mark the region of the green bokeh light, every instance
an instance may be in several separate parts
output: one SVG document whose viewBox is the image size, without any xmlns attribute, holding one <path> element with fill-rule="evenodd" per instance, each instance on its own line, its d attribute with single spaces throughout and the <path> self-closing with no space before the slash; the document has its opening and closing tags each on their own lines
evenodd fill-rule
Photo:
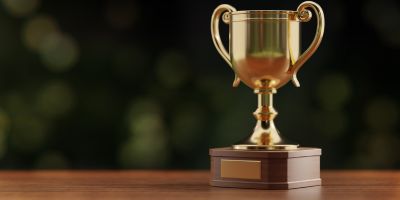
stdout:
<svg viewBox="0 0 400 200">
<path fill-rule="evenodd" d="M 47 15 L 39 15 L 30 19 L 24 24 L 22 32 L 22 38 L 24 42 L 25 45 L 29 48 L 35 51 L 38 51 L 50 35 L 57 33 L 59 30 L 58 24 L 56 22 L 53 18 Z"/>
<path fill-rule="evenodd" d="M 188 78 L 188 63 L 185 57 L 180 53 L 176 51 L 172 50 L 163 53 L 158 60 L 156 68 L 156 74 L 159 80 L 163 86 L 170 88 L 176 88 L 180 86 L 185 83 L 185 82 Z"/>
<path fill-rule="evenodd" d="M 42 88 L 38 91 L 35 103 L 35 107 L 38 112 L 44 116 L 51 118 L 61 116 L 67 114 L 73 107 L 75 98 L 73 90 L 65 82 L 59 81 L 52 81 L 47 84 Z"/>
<path fill-rule="evenodd" d="M 176 109 L 173 113 L 172 120 L 171 138 L 174 146 L 176 148 L 181 152 L 189 152 L 195 148 L 198 140 L 204 136 L 206 130 L 204 129 L 206 120 L 206 115 L 205 111 L 201 107 L 201 105 L 195 104 L 183 104 Z"/>
<path fill-rule="evenodd" d="M 351 84 L 347 77 L 343 75 L 339 74 L 331 74 L 323 77 L 320 81 L 317 86 L 317 96 L 320 102 L 322 107 L 327 110 L 336 110 L 341 108 L 347 103 L 351 96 Z"/>
<path fill-rule="evenodd" d="M 163 122 L 161 118 L 161 109 L 158 104 L 154 101 L 149 99 L 139 99 L 133 102 L 128 111 L 128 121 L 130 133 L 133 135 L 148 135 L 157 134 L 158 130 L 163 129 Z"/>
<path fill-rule="evenodd" d="M 153 100 L 144 98 L 133 101 L 127 113 L 127 121 L 129 133 L 129 138 L 120 148 L 119 154 L 118 156 L 120 164 L 125 168 L 156 168 L 165 166 L 169 156 L 167 138 L 167 132 L 161 114 L 161 109 L 157 102 Z"/>
<path fill-rule="evenodd" d="M 12 15 L 16 17 L 21 17 L 26 16 L 34 12 L 39 6 L 41 1 L 39 0 L 2 0 L 4 6 L 8 12 Z"/>
<path fill-rule="evenodd" d="M 46 37 L 40 47 L 40 55 L 44 65 L 50 70 L 54 72 L 63 72 L 68 70 L 74 66 L 78 60 L 79 54 L 79 49 L 77 44 L 73 38 L 65 34 L 54 32 Z"/>
<path fill-rule="evenodd" d="M 118 156 L 120 165 L 124 168 L 160 168 L 165 167 L 166 163 L 168 162 L 169 154 L 168 148 L 164 137 L 161 137 L 166 134 L 162 132 L 157 132 L 160 137 L 148 136 L 145 135 L 141 136 L 133 137 L 125 143 L 121 145 L 120 151 Z"/>
</svg>

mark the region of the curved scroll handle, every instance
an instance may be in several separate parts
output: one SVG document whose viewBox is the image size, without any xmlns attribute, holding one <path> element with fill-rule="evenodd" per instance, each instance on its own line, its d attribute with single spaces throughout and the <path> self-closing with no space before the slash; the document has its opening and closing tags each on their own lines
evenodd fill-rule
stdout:
<svg viewBox="0 0 400 200">
<path fill-rule="evenodd" d="M 292 80 L 293 84 L 297 87 L 300 87 L 300 84 L 297 78 L 297 73 L 301 66 L 312 56 L 319 46 L 321 42 L 324 33 L 325 25 L 325 21 L 324 14 L 322 8 L 316 3 L 311 1 L 307 1 L 300 4 L 297 9 L 297 15 L 298 19 L 302 22 L 307 22 L 311 19 L 312 15 L 312 13 L 306 8 L 312 8 L 316 14 L 317 16 L 317 22 L 316 33 L 314 38 L 310 46 L 309 47 L 299 58 L 293 65 L 289 70 L 288 72 L 293 74 L 292 76 Z"/>
<path fill-rule="evenodd" d="M 219 30 L 219 21 L 221 17 L 222 13 L 223 14 L 222 19 L 224 23 L 229 24 L 230 22 L 230 17 L 232 17 L 228 14 L 237 10 L 233 7 L 227 4 L 222 4 L 217 7 L 214 11 L 212 15 L 211 22 L 211 33 L 214 45 L 219 53 L 232 69 L 232 64 L 230 60 L 230 55 L 224 47 L 220 37 Z M 239 85 L 240 81 L 240 80 L 236 74 L 235 72 L 235 78 L 233 83 L 233 87 L 237 87 Z M 229 34 L 229 38 L 230 40 L 230 36 Z"/>
</svg>

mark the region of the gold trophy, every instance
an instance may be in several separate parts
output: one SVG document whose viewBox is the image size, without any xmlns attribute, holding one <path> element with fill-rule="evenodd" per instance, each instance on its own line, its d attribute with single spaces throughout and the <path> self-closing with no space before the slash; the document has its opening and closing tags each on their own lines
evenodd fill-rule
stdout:
<svg viewBox="0 0 400 200">
<path fill-rule="evenodd" d="M 273 121 L 277 114 L 273 106 L 273 94 L 281 87 L 291 80 L 297 88 L 300 85 L 296 75 L 298 71 L 317 49 L 323 37 L 325 23 L 323 11 L 317 3 L 307 1 L 300 4 L 296 11 L 278 10 L 254 10 L 238 11 L 232 6 L 225 4 L 219 6 L 214 10 L 211 21 L 211 33 L 214 44 L 219 53 L 236 74 L 233 83 L 233 87 L 237 87 L 241 81 L 253 90 L 258 96 L 258 107 L 253 114 L 257 121 L 254 130 L 246 140 L 227 148 L 218 148 L 210 149 L 211 163 L 211 177 L 210 184 L 214 186 L 248 188 L 285 189 L 321 185 L 320 172 L 320 162 L 321 149 L 301 147 L 297 144 L 287 142 L 280 134 Z M 317 19 L 317 28 L 315 36 L 311 44 L 305 52 L 301 54 L 300 39 L 300 23 L 309 21 L 312 17 L 312 13 L 309 8 L 315 12 Z M 221 40 L 219 32 L 219 23 L 220 19 L 229 26 L 229 51 L 226 50 Z"/>
</svg>

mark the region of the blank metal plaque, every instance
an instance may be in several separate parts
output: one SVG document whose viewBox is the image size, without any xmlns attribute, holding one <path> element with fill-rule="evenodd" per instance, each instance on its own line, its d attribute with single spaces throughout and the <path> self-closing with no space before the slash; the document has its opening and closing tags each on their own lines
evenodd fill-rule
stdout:
<svg viewBox="0 0 400 200">
<path fill-rule="evenodd" d="M 249 179 L 261 179 L 261 161 L 255 160 L 235 160 L 221 159 L 220 172 L 220 176 L 223 178 L 230 178 Z"/>
</svg>

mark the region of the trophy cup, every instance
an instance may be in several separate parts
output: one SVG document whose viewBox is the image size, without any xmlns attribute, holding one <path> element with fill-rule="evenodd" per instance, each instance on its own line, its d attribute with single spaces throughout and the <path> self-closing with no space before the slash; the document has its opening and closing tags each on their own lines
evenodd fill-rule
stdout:
<svg viewBox="0 0 400 200">
<path fill-rule="evenodd" d="M 211 173 L 210 186 L 269 189 L 287 189 L 321 185 L 320 172 L 320 161 L 321 149 L 301 147 L 297 144 L 286 141 L 280 134 L 273 121 L 277 114 L 273 106 L 273 94 L 290 80 L 298 87 L 300 86 L 296 74 L 302 65 L 308 60 L 318 47 L 323 37 L 325 23 L 323 11 L 319 5 L 309 0 L 300 4 L 296 11 L 276 10 L 254 10 L 238 11 L 232 6 L 225 4 L 219 6 L 214 10 L 211 21 L 211 33 L 214 44 L 219 53 L 235 73 L 233 87 L 237 87 L 241 81 L 253 90 L 258 96 L 258 107 L 253 114 L 257 121 L 254 131 L 244 140 L 239 143 L 226 148 L 216 148 L 210 149 L 211 165 Z M 301 55 L 300 40 L 300 23 L 309 21 L 312 17 L 312 13 L 309 8 L 315 12 L 317 19 L 317 28 L 315 36 L 311 44 L 305 52 Z M 224 47 L 219 34 L 219 23 L 221 17 L 224 23 L 229 24 L 229 53 Z"/>
</svg>

